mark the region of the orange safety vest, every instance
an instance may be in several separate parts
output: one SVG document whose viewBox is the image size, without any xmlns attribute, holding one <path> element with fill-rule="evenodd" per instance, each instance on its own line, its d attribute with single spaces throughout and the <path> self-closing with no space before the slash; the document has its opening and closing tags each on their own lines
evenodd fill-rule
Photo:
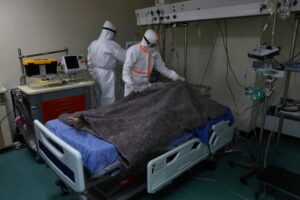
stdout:
<svg viewBox="0 0 300 200">
<path fill-rule="evenodd" d="M 148 75 L 149 79 L 152 73 L 151 66 L 151 56 L 148 52 L 147 53 L 145 49 L 141 44 L 140 46 L 140 50 L 146 55 L 147 55 L 148 62 L 147 71 L 141 71 L 137 69 L 133 69 L 132 72 L 142 75 Z"/>
</svg>

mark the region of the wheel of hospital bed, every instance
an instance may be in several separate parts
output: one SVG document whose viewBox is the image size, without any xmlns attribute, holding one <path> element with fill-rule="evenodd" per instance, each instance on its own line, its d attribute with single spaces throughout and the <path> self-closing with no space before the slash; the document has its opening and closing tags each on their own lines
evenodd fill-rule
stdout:
<svg viewBox="0 0 300 200">
<path fill-rule="evenodd" d="M 212 171 L 216 170 L 217 166 L 216 159 L 213 157 L 209 157 L 209 158 L 203 161 L 202 161 L 204 165 L 205 169 Z"/>
<path fill-rule="evenodd" d="M 76 199 L 79 200 L 92 200 L 84 194 L 77 194 Z"/>
<path fill-rule="evenodd" d="M 56 186 L 60 187 L 61 193 L 63 195 L 68 195 L 69 193 L 68 189 L 64 183 L 63 181 L 59 180 L 58 179 L 55 183 Z"/>
<path fill-rule="evenodd" d="M 36 153 L 35 158 L 36 162 L 40 164 L 41 164 L 45 163 L 43 159 Z"/>
</svg>

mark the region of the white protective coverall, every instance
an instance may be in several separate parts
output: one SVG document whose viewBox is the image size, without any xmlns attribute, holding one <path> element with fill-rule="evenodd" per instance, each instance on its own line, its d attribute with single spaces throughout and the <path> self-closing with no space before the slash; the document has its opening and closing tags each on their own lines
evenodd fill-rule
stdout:
<svg viewBox="0 0 300 200">
<path fill-rule="evenodd" d="M 138 44 L 134 45 L 127 50 L 125 62 L 123 67 L 123 71 L 122 78 L 125 83 L 125 87 L 124 96 L 126 96 L 133 92 L 140 92 L 151 86 L 149 81 L 153 68 L 154 68 L 160 73 L 164 76 L 170 79 L 175 80 L 184 80 L 184 78 L 180 77 L 176 72 L 167 68 L 160 54 L 156 49 L 155 46 L 158 40 L 158 35 L 152 30 L 150 29 L 145 32 L 143 40 Z"/>
<path fill-rule="evenodd" d="M 115 68 L 117 64 L 117 61 L 124 63 L 126 52 L 120 45 L 113 40 L 116 30 L 115 26 L 109 21 L 105 21 L 103 26 L 102 31 L 98 39 L 92 42 L 88 48 L 88 64 L 92 65 L 93 78 L 95 82 L 96 86 L 97 108 L 102 107 L 114 103 L 115 99 L 115 84 L 116 80 L 115 73 Z"/>
</svg>

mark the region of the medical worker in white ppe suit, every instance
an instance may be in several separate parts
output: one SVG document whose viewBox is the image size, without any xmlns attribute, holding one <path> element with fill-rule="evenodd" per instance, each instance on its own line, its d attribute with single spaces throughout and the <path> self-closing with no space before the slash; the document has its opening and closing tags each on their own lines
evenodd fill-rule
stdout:
<svg viewBox="0 0 300 200">
<path fill-rule="evenodd" d="M 131 47 L 127 50 L 125 62 L 123 67 L 123 71 L 122 78 L 125 83 L 125 87 L 124 96 L 126 96 L 134 92 L 140 92 L 150 87 L 150 83 L 149 81 L 153 68 L 154 68 L 160 73 L 164 76 L 170 79 L 175 80 L 180 80 L 184 81 L 185 79 L 181 77 L 174 71 L 167 68 L 161 56 L 156 47 L 158 40 L 158 36 L 156 32 L 150 29 L 145 32 L 145 33 L 143 38 L 141 42 Z"/>
<path fill-rule="evenodd" d="M 120 45 L 113 40 L 116 33 L 116 29 L 114 25 L 109 21 L 105 21 L 105 22 L 102 28 L 102 31 L 98 39 L 92 42 L 88 48 L 88 62 L 92 67 L 92 72 L 94 81 L 95 81 L 96 86 L 97 108 L 101 107 L 106 106 L 115 102 L 115 84 L 116 80 L 115 69 L 118 61 L 124 63 L 126 52 Z"/>
</svg>

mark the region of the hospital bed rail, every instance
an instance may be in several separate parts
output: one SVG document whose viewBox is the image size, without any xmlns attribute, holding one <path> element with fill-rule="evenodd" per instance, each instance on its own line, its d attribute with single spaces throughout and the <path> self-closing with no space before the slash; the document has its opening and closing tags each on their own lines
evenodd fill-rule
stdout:
<svg viewBox="0 0 300 200">
<path fill-rule="evenodd" d="M 197 138 L 192 139 L 149 161 L 147 167 L 147 189 L 148 193 L 154 193 L 171 183 L 175 179 L 201 161 L 209 157 L 210 153 L 214 153 L 226 145 L 233 139 L 234 127 L 229 121 L 221 121 L 211 127 L 212 131 L 209 142 L 207 145 Z M 85 194 L 90 186 L 90 185 L 85 176 L 81 154 L 71 146 L 64 142 L 37 120 L 35 120 L 34 125 L 37 137 L 38 151 L 41 156 L 45 161 L 57 174 L 64 183 L 75 192 L 79 194 Z M 97 177 L 102 180 L 108 178 L 104 176 Z"/>
<path fill-rule="evenodd" d="M 56 136 L 50 131 L 40 122 L 37 120 L 34 121 L 34 126 L 37 139 L 38 152 L 44 160 L 56 173 L 64 183 L 65 183 L 75 191 L 78 192 L 85 192 L 85 182 L 83 166 L 81 154 L 79 152 Z"/>
<path fill-rule="evenodd" d="M 148 193 L 155 193 L 162 188 L 169 184 L 175 179 L 182 174 L 200 162 L 208 158 L 211 153 L 215 153 L 231 141 L 233 137 L 234 133 L 234 126 L 228 121 L 222 121 L 212 126 L 212 133 L 208 144 L 203 143 L 202 141 L 197 138 L 195 138 L 155 158 L 148 162 L 147 169 L 147 189 Z"/>
</svg>

